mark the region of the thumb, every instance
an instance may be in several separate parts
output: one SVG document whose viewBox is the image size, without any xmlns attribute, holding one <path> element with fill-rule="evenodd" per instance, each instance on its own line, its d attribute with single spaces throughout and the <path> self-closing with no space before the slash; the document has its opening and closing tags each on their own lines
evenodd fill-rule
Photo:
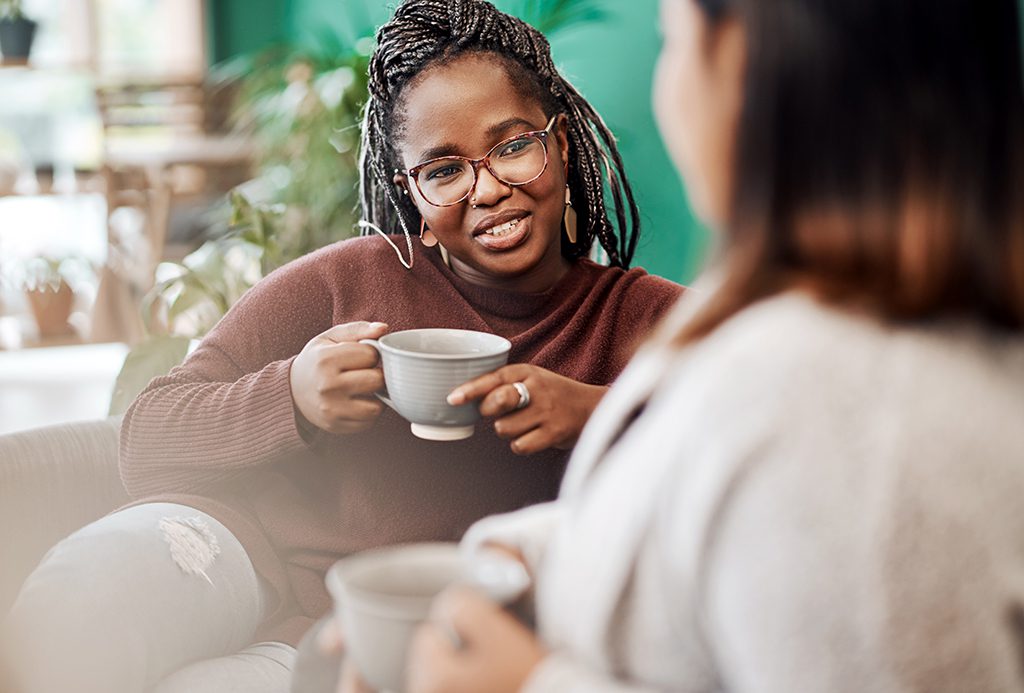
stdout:
<svg viewBox="0 0 1024 693">
<path fill-rule="evenodd" d="M 436 598 L 431 610 L 431 618 L 435 623 L 446 624 L 468 643 L 475 639 L 474 635 L 479 629 L 481 621 L 485 619 L 493 619 L 497 613 L 501 612 L 501 607 L 473 588 L 461 585 L 447 589 Z"/>
<path fill-rule="evenodd" d="M 354 342 L 364 339 L 375 339 L 386 333 L 388 329 L 387 323 L 358 321 L 335 325 L 318 336 L 335 343 Z"/>
</svg>

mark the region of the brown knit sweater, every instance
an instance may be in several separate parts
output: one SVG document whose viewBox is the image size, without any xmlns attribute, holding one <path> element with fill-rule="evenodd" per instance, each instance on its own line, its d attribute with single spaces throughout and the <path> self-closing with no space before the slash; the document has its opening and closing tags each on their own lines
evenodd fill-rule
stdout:
<svg viewBox="0 0 1024 693">
<path fill-rule="evenodd" d="M 424 327 L 450 327 L 492 332 L 512 340 L 510 363 L 531 363 L 589 384 L 609 384 L 622 370 L 636 345 L 681 293 L 679 286 L 636 269 L 628 272 L 578 260 L 556 286 L 540 294 L 525 294 L 479 287 L 454 276 L 435 252 L 418 245 L 415 269 L 406 271 L 383 240 L 374 236 L 336 243 L 274 272 L 245 295 L 220 322 L 181 367 L 152 381 L 127 412 L 121 431 L 120 473 L 135 502 L 168 501 L 183 503 L 216 517 L 241 540 L 259 573 L 277 590 L 278 607 L 259 637 L 295 644 L 312 620 L 330 608 L 322 578 L 330 564 L 348 553 L 386 544 L 430 540 L 455 540 L 478 518 L 554 498 L 568 454 L 553 449 L 527 458 L 517 457 L 486 423 L 478 424 L 475 436 L 460 442 L 427 442 L 411 436 L 408 424 L 387 408 L 371 430 L 349 436 L 301 435 L 288 384 L 290 363 L 311 338 L 336 324 L 359 320 L 387 322 L 393 331 Z"/>
</svg>

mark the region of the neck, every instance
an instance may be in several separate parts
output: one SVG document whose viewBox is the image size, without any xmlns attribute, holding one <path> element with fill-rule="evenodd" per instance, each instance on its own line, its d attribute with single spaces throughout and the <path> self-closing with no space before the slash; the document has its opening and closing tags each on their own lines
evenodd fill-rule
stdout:
<svg viewBox="0 0 1024 693">
<path fill-rule="evenodd" d="M 553 287 L 569 271 L 570 263 L 561 255 L 560 247 L 554 246 L 542 260 L 525 273 L 511 277 L 486 274 L 464 263 L 454 256 L 450 257 L 450 267 L 455 274 L 466 281 L 478 286 L 522 293 L 541 293 Z"/>
</svg>

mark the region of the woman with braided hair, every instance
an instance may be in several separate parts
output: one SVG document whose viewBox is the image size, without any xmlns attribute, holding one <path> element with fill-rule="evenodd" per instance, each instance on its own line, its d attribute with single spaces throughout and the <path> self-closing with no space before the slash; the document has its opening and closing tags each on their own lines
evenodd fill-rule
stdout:
<svg viewBox="0 0 1024 693">
<path fill-rule="evenodd" d="M 352 552 L 394 543 L 457 539 L 479 518 L 555 498 L 570 449 L 597 403 L 631 356 L 635 344 L 674 302 L 681 287 L 630 267 L 639 233 L 638 213 L 614 138 L 585 99 L 556 71 L 544 36 L 481 0 L 406 0 L 380 30 L 371 64 L 362 153 L 362 225 L 368 235 L 329 246 L 273 272 L 240 300 L 180 367 L 152 381 L 126 414 L 122 425 L 120 473 L 134 504 L 88 526 L 58 544 L 28 579 L 6 623 L 5 647 L 21 692 L 73 690 L 79 693 L 287 691 L 298 640 L 330 607 L 323 576 L 331 563 Z M 358 340 L 419 327 L 463 328 L 496 333 L 512 341 L 509 365 L 459 388 L 449 396 L 453 403 L 477 401 L 486 420 L 468 440 L 435 443 L 412 436 L 409 425 L 372 396 L 384 386 L 375 351 Z M 587 259 L 596 246 L 608 258 L 609 267 Z"/>
</svg>

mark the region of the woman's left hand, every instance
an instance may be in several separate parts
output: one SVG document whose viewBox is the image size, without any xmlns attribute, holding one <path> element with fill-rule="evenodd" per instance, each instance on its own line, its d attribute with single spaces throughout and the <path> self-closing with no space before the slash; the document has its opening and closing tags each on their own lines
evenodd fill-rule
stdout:
<svg viewBox="0 0 1024 693">
<path fill-rule="evenodd" d="M 485 417 L 497 417 L 493 427 L 499 436 L 512 441 L 511 448 L 516 454 L 531 454 L 553 447 L 567 449 L 574 445 L 587 421 L 608 388 L 581 383 L 539 367 L 527 364 L 512 364 L 458 386 L 448 397 L 448 402 L 456 406 L 469 401 L 480 400 L 480 412 Z M 513 383 L 522 383 L 530 395 L 528 406 L 520 408 L 520 394 Z"/>
<path fill-rule="evenodd" d="M 455 588 L 444 593 L 435 601 L 430 622 L 419 629 L 412 646 L 407 671 L 407 690 L 411 693 L 512 693 L 519 691 L 534 669 L 547 654 L 537 639 L 525 626 L 494 602 L 468 588 Z M 449 624 L 462 641 L 457 648 L 447 631 L 437 624 Z"/>
</svg>

